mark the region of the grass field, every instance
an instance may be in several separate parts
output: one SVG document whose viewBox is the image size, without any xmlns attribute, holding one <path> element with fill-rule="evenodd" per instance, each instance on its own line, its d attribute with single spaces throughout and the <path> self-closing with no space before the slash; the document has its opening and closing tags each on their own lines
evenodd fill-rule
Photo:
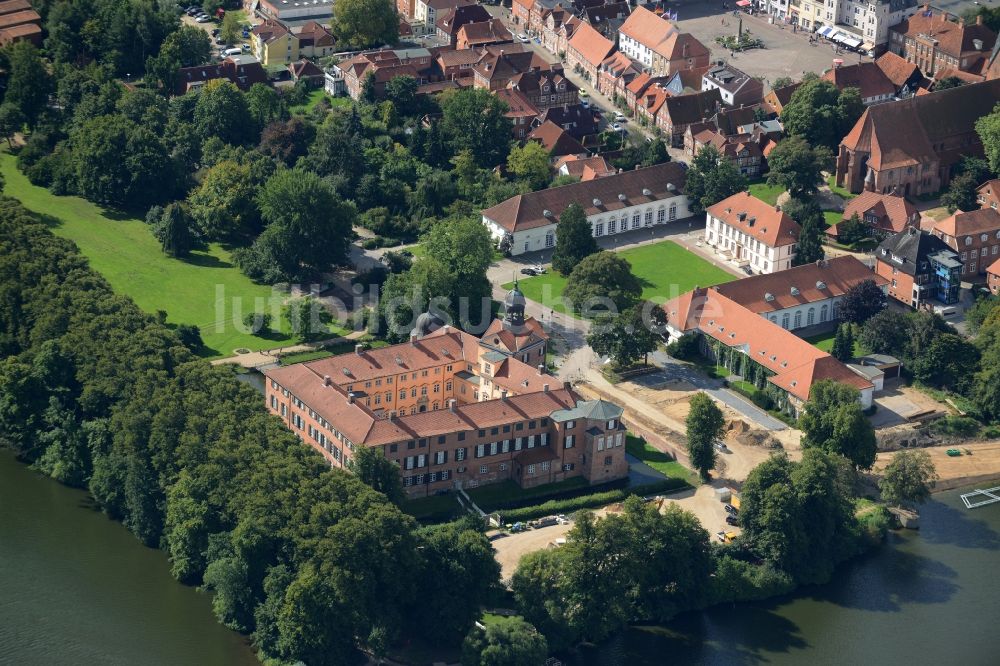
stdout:
<svg viewBox="0 0 1000 666">
<path fill-rule="evenodd" d="M 735 276 L 715 266 L 672 241 L 665 241 L 628 250 L 617 253 L 631 263 L 633 272 L 643 284 L 642 298 L 663 302 L 688 291 L 697 286 L 708 286 L 735 280 Z M 560 312 L 566 312 L 566 305 L 560 297 L 567 280 L 553 270 L 543 275 L 519 280 L 519 286 L 526 297 Z M 509 289 L 513 283 L 508 283 L 503 286 Z"/>
<path fill-rule="evenodd" d="M 806 338 L 805 340 L 822 351 L 830 353 L 832 349 L 835 337 L 836 331 L 834 330 L 827 333 Z M 856 340 L 854 343 L 853 355 L 856 357 L 861 355 L 863 351 Z"/>
<path fill-rule="evenodd" d="M 310 93 L 305 103 L 289 107 L 290 114 L 305 114 L 311 112 L 321 100 L 325 99 L 333 108 L 350 106 L 351 102 L 350 98 L 344 97 L 332 97 L 327 94 L 324 89 L 320 88 Z"/>
<path fill-rule="evenodd" d="M 225 356 L 241 346 L 252 350 L 276 347 L 293 342 L 286 333 L 273 333 L 266 338 L 241 332 L 239 311 L 267 311 L 282 298 L 273 294 L 270 287 L 253 283 L 231 263 L 229 252 L 216 243 L 184 260 L 167 257 L 143 221 L 104 209 L 81 198 L 56 196 L 43 188 L 33 186 L 16 167 L 14 156 L 4 152 L 0 156 L 0 170 L 5 180 L 4 193 L 21 201 L 27 209 L 40 214 L 55 234 L 74 241 L 96 270 L 105 277 L 117 292 L 130 296 L 146 312 L 167 311 L 169 324 L 194 324 L 200 327 L 208 356 Z"/>
<path fill-rule="evenodd" d="M 826 227 L 829 227 L 840 222 L 843 216 L 842 212 L 836 211 L 823 211 L 823 215 Z"/>
<path fill-rule="evenodd" d="M 773 206 L 776 205 L 778 196 L 786 191 L 781 185 L 768 185 L 765 179 L 750 184 L 749 187 L 750 194 L 767 203 Z"/>
<path fill-rule="evenodd" d="M 832 174 L 827 177 L 827 184 L 832 192 L 845 200 L 853 199 L 856 196 L 844 188 L 837 186 L 835 174 Z"/>
<path fill-rule="evenodd" d="M 696 473 L 685 467 L 665 453 L 660 451 L 641 438 L 628 435 L 626 441 L 626 452 L 669 478 L 675 478 L 684 480 L 693 485 L 697 485 L 697 477 Z"/>
<path fill-rule="evenodd" d="M 584 477 L 580 476 L 556 482 L 528 488 L 521 488 L 515 481 L 509 480 L 465 490 L 469 496 L 483 511 L 490 512 L 505 503 L 512 502 L 521 502 L 543 498 L 587 486 L 588 482 Z"/>
</svg>

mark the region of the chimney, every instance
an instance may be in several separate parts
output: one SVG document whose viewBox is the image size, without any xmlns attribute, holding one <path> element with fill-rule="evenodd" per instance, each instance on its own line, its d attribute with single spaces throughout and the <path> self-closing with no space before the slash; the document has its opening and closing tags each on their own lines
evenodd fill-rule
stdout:
<svg viewBox="0 0 1000 666">
<path fill-rule="evenodd" d="M 360 356 L 363 352 L 364 346 L 362 343 L 357 343 L 355 346 L 355 350 L 356 354 Z"/>
<path fill-rule="evenodd" d="M 409 339 L 411 345 L 414 345 L 418 338 L 416 332 L 411 332 Z"/>
<path fill-rule="evenodd" d="M 545 373 L 545 365 L 543 364 L 538 364 L 537 368 L 538 374 L 539 375 L 544 375 Z"/>
<path fill-rule="evenodd" d="M 983 25 L 983 18 L 982 14 L 978 14 L 976 17 L 976 25 L 979 26 Z"/>
<path fill-rule="evenodd" d="M 323 378 L 323 382 L 324 386 L 330 386 L 333 384 L 329 375 L 324 375 Z"/>
<path fill-rule="evenodd" d="M 546 393 L 549 392 L 549 384 L 545 383 L 547 384 L 543 384 L 542 390 Z"/>
</svg>

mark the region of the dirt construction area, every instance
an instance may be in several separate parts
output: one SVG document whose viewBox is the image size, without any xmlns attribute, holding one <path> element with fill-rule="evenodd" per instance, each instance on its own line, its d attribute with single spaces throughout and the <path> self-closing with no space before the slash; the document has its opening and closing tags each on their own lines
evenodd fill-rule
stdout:
<svg viewBox="0 0 1000 666">
<path fill-rule="evenodd" d="M 918 450 L 926 451 L 930 455 L 939 477 L 934 491 L 941 491 L 959 487 L 967 486 L 1000 478 L 1000 440 L 993 440 L 923 448 Z M 881 472 L 897 452 L 879 452 L 875 465 L 875 472 Z M 961 452 L 961 456 L 947 456 L 948 449 L 954 449 Z"/>
</svg>

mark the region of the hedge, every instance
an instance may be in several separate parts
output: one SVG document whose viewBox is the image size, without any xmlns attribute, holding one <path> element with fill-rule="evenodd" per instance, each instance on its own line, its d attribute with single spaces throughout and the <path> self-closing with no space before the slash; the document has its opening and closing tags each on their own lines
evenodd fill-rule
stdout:
<svg viewBox="0 0 1000 666">
<path fill-rule="evenodd" d="M 569 498 L 555 499 L 537 505 L 524 507 L 507 511 L 500 511 L 503 521 L 507 523 L 520 522 L 555 514 L 574 512 L 579 510 L 599 507 L 614 503 L 623 501 L 630 496 L 635 495 L 642 496 L 679 490 L 690 486 L 684 479 L 668 478 L 661 481 L 627 488 L 616 489 Z"/>
</svg>

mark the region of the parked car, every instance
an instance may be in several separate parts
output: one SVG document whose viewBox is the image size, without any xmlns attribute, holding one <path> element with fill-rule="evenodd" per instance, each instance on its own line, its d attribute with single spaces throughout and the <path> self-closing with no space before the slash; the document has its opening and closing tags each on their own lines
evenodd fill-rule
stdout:
<svg viewBox="0 0 1000 666">
<path fill-rule="evenodd" d="M 520 269 L 520 273 L 524 275 L 531 276 L 535 276 L 539 274 L 534 267 L 525 267 Z"/>
<path fill-rule="evenodd" d="M 627 117 L 619 111 L 616 111 L 614 116 L 616 121 L 622 123 L 627 122 Z"/>
<path fill-rule="evenodd" d="M 715 442 L 714 446 L 716 450 L 721 453 L 729 453 L 730 451 L 724 442 Z"/>
<path fill-rule="evenodd" d="M 726 515 L 725 522 L 729 525 L 733 526 L 737 526 L 738 525 L 738 521 L 735 516 L 730 515 Z"/>
<path fill-rule="evenodd" d="M 530 39 L 526 34 L 522 33 L 520 33 L 517 37 L 520 42 L 524 44 L 526 44 L 530 43 Z"/>
<path fill-rule="evenodd" d="M 206 15 L 201 15 L 196 18 L 195 21 L 200 24 L 210 22 L 211 18 Z"/>
<path fill-rule="evenodd" d="M 738 510 L 734 506 L 730 504 L 726 504 L 724 508 L 726 512 L 732 516 L 735 516 L 739 514 Z"/>
<path fill-rule="evenodd" d="M 588 109 L 590 108 L 590 103 L 585 99 L 581 100 L 580 99 L 580 103 L 583 108 Z"/>
<path fill-rule="evenodd" d="M 579 91 L 579 97 L 585 98 L 589 97 L 589 93 L 586 90 L 581 88 Z"/>
<path fill-rule="evenodd" d="M 624 131 L 624 128 L 620 123 L 616 122 L 612 123 L 609 127 L 610 130 L 616 132 L 620 132 Z"/>
</svg>

